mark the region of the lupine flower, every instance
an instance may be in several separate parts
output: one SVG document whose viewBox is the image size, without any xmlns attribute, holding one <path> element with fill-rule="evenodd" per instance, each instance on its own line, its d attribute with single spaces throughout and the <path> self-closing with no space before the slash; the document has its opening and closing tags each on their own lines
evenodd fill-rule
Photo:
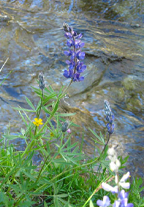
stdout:
<svg viewBox="0 0 144 207">
<path fill-rule="evenodd" d="M 102 188 L 107 191 L 109 191 L 113 193 L 118 193 L 118 186 L 113 187 L 110 185 L 106 183 L 102 183 Z"/>
<path fill-rule="evenodd" d="M 131 203 L 128 203 L 128 193 L 123 190 L 120 191 L 120 187 L 127 189 L 131 188 L 130 187 L 130 183 L 125 181 L 130 177 L 130 172 L 128 172 L 122 176 L 122 177 L 119 181 L 118 175 L 118 171 L 121 164 L 117 157 L 117 154 L 114 148 L 113 147 L 108 149 L 108 156 L 111 162 L 110 161 L 110 166 L 111 170 L 115 172 L 115 180 L 116 186 L 114 187 L 106 183 L 102 183 L 102 188 L 107 191 L 117 194 L 118 200 L 115 201 L 113 205 L 113 207 L 133 207 L 135 206 Z M 108 206 L 106 200 L 105 202 L 98 199 L 97 204 L 98 205 L 103 207 Z M 107 102 L 106 104 L 106 111 L 108 116 L 112 115 L 111 114 L 111 110 Z"/>
<path fill-rule="evenodd" d="M 130 172 L 127 172 L 127 173 L 123 175 L 123 176 L 120 180 L 119 182 L 118 179 L 117 174 L 115 177 L 115 183 L 120 185 L 121 187 L 125 189 L 129 189 L 130 187 L 130 183 L 129 182 L 125 182 L 130 176 Z"/>
<path fill-rule="evenodd" d="M 131 203 L 128 204 L 128 193 L 123 190 L 121 190 L 118 194 L 118 200 L 116 201 L 115 202 L 113 206 L 114 207 L 133 207 L 133 204 Z"/>
<path fill-rule="evenodd" d="M 43 125 L 42 120 L 42 119 L 35 118 L 34 120 L 36 120 L 32 123 L 37 126 L 42 125 Z"/>
<path fill-rule="evenodd" d="M 84 45 L 84 44 L 80 39 L 82 38 L 82 34 L 78 34 L 74 31 L 72 30 L 74 29 L 67 24 L 65 22 L 63 25 L 63 28 L 65 32 L 65 36 L 67 39 L 67 45 L 70 49 L 71 47 L 73 48 L 68 50 L 70 51 L 64 51 L 64 54 L 69 57 L 70 57 L 70 60 L 66 60 L 66 64 L 68 64 L 69 69 L 64 71 L 63 75 L 67 78 L 73 79 L 71 80 L 73 81 L 81 81 L 85 78 L 80 76 L 82 72 L 86 69 L 86 65 L 82 64 L 84 63 L 80 61 L 85 58 L 85 53 L 81 51 L 81 49 Z"/>
<path fill-rule="evenodd" d="M 110 163 L 110 167 L 111 171 L 118 172 L 118 170 L 121 165 L 120 161 L 117 159 L 115 161 L 111 161 Z"/>
<path fill-rule="evenodd" d="M 117 158 L 117 154 L 114 148 L 115 147 L 110 147 L 112 148 L 109 148 L 107 152 L 108 156 L 108 157 L 111 161 L 115 161 Z"/>
<path fill-rule="evenodd" d="M 106 207 L 110 205 L 110 200 L 108 196 L 104 196 L 103 198 L 103 202 L 102 200 L 97 200 L 97 205 L 101 207 Z"/>
<path fill-rule="evenodd" d="M 117 173 L 119 168 L 121 165 L 120 161 L 117 159 L 117 154 L 114 148 L 112 147 L 111 149 L 110 147 L 107 153 L 108 153 L 108 158 L 109 158 L 111 162 L 110 163 L 110 167 L 111 171 L 113 171 Z"/>
<path fill-rule="evenodd" d="M 118 195 L 121 200 L 127 198 L 128 198 L 128 192 L 125 192 L 125 190 L 121 190 L 119 193 L 119 195 Z"/>
<path fill-rule="evenodd" d="M 43 72 L 39 73 L 39 88 L 42 90 L 45 88 L 44 77 L 43 73 L 41 73 Z"/>
<path fill-rule="evenodd" d="M 111 110 L 111 108 L 109 102 L 106 100 L 104 100 L 105 108 L 106 119 L 108 123 L 107 124 L 106 126 L 109 134 L 112 134 L 114 131 L 114 122 L 113 124 L 114 120 L 114 116 Z"/>
<path fill-rule="evenodd" d="M 122 200 L 121 199 L 120 206 L 118 207 L 132 207 L 135 206 L 131 203 L 128 203 L 128 199 L 126 198 Z"/>
</svg>

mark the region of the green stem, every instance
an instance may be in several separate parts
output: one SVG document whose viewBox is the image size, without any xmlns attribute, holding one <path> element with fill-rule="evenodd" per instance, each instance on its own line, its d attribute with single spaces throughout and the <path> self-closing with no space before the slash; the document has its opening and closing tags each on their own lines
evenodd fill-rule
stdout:
<svg viewBox="0 0 144 207">
<path fill-rule="evenodd" d="M 110 179 L 111 177 L 110 175 L 109 177 L 101 181 L 101 182 L 95 189 L 91 195 L 87 200 L 82 207 L 85 207 L 88 202 L 90 201 L 93 196 L 97 191 L 98 188 L 100 187 L 101 183 L 106 181 Z"/>
<path fill-rule="evenodd" d="M 54 108 L 50 116 L 50 118 L 49 116 L 47 120 L 39 131 L 38 134 L 40 134 L 43 130 L 50 120 L 54 115 L 55 111 L 55 106 Z M 59 99 L 58 99 L 55 105 L 56 107 L 56 105 L 59 101 Z"/>
<path fill-rule="evenodd" d="M 39 172 L 38 176 L 35 183 L 37 183 L 39 179 L 43 169 L 50 155 L 48 155 L 45 160 L 42 166 L 40 171 Z M 51 160 L 49 164 L 48 165 L 50 164 L 52 160 Z"/>
<path fill-rule="evenodd" d="M 22 155 L 22 158 L 24 158 L 25 154 L 26 156 L 28 152 L 29 153 L 34 145 L 35 145 L 35 140 L 32 140 L 25 150 Z"/>
<path fill-rule="evenodd" d="M 62 96 L 61 94 L 60 99 L 64 96 L 65 96 L 67 90 L 70 86 L 72 84 L 73 80 L 71 79 L 70 83 L 68 85 L 64 90 L 62 93 Z"/>
<path fill-rule="evenodd" d="M 105 150 L 107 145 L 108 145 L 110 138 L 110 132 L 106 143 L 101 153 L 102 155 Z"/>
</svg>

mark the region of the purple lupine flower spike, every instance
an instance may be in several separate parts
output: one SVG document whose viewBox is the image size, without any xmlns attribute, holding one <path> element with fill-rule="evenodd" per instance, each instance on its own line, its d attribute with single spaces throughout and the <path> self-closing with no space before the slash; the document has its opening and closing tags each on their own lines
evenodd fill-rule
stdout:
<svg viewBox="0 0 144 207">
<path fill-rule="evenodd" d="M 111 108 L 109 102 L 106 100 L 104 100 L 105 108 L 106 119 L 108 122 L 106 126 L 109 134 L 112 134 L 114 131 L 114 122 L 113 124 L 114 120 L 114 116 L 111 110 Z"/>
<path fill-rule="evenodd" d="M 82 38 L 82 34 L 78 34 L 73 30 L 74 29 L 67 24 L 65 23 L 64 22 L 63 27 L 65 34 L 66 39 L 67 37 L 67 46 L 70 48 L 69 51 L 64 51 L 64 53 L 65 55 L 70 57 L 70 60 L 66 60 L 67 65 L 68 63 L 69 69 L 70 70 L 64 70 L 64 71 L 63 75 L 67 78 L 73 79 L 71 80 L 73 81 L 81 81 L 85 78 L 80 76 L 82 72 L 86 69 L 86 65 L 82 64 L 84 63 L 80 61 L 85 58 L 85 53 L 81 51 L 81 49 L 84 45 L 84 44 L 80 39 Z"/>
</svg>

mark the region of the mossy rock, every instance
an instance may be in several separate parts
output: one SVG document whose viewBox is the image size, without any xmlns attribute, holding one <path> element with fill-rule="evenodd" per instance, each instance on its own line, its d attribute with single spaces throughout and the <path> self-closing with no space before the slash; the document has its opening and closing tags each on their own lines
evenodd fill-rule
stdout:
<svg viewBox="0 0 144 207">
<path fill-rule="evenodd" d="M 142 105 L 140 101 L 137 97 L 133 97 L 128 100 L 127 101 L 127 105 L 126 103 L 127 107 L 127 110 L 132 111 L 141 111 L 143 106 Z"/>
<path fill-rule="evenodd" d="M 134 76 L 129 76 L 125 78 L 122 82 L 122 84 L 126 90 L 131 90 L 129 91 L 134 90 L 136 89 L 136 84 L 137 80 L 132 77 Z"/>
</svg>

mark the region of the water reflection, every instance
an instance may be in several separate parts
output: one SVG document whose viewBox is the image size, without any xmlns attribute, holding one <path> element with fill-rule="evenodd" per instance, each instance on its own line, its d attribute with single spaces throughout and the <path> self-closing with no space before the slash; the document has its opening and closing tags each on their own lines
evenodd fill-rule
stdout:
<svg viewBox="0 0 144 207">
<path fill-rule="evenodd" d="M 116 118 L 115 121 L 116 129 L 114 135 L 112 136 L 111 143 L 118 144 L 118 148 L 121 153 L 129 154 L 131 169 L 134 162 L 134 168 L 138 168 L 138 175 L 144 174 L 144 168 L 139 166 L 137 159 L 144 158 L 144 147 L 143 143 L 144 135 L 144 124 L 143 119 L 144 111 L 143 106 L 144 96 L 143 92 L 144 86 L 144 73 L 143 71 L 144 61 L 143 57 L 144 53 L 143 45 L 144 39 L 144 30 L 142 9 L 144 5 L 143 1 L 120 1 L 105 0 L 101 1 L 83 0 L 72 1 L 68 0 L 63 1 L 61 0 L 54 1 L 50 0 L 20 0 L 0 1 L 0 7 L 1 11 L 0 18 L 1 31 L 0 36 L 0 68 L 7 57 L 11 58 L 1 73 L 1 80 L 6 79 L 0 91 L 1 132 L 4 132 L 10 123 L 11 131 L 18 132 L 22 126 L 19 115 L 10 107 L 15 106 L 26 106 L 24 95 L 26 95 L 36 103 L 35 96 L 30 86 L 37 86 L 37 80 L 38 73 L 42 70 L 45 75 L 47 85 L 51 84 L 55 89 L 59 89 L 61 82 L 66 85 L 69 82 L 62 76 L 63 70 L 67 67 L 63 53 L 66 48 L 66 41 L 62 30 L 61 29 L 63 22 L 70 23 L 78 33 L 82 32 L 85 45 L 86 56 L 85 63 L 87 66 L 85 73 L 85 82 L 73 84 L 69 90 L 69 98 L 66 102 L 61 104 L 62 110 L 66 112 L 77 112 L 77 116 L 73 117 L 73 121 L 82 127 L 74 134 L 73 141 L 81 139 L 83 132 L 85 141 L 84 151 L 89 154 L 93 154 L 93 141 L 89 138 L 92 136 L 87 129 L 90 127 L 97 132 L 100 130 L 104 133 L 105 120 L 103 108 L 103 100 L 107 98 L 110 103 Z M 7 77 L 6 74 L 14 68 L 14 71 Z M 19 139 L 15 144 L 20 145 Z"/>
</svg>

